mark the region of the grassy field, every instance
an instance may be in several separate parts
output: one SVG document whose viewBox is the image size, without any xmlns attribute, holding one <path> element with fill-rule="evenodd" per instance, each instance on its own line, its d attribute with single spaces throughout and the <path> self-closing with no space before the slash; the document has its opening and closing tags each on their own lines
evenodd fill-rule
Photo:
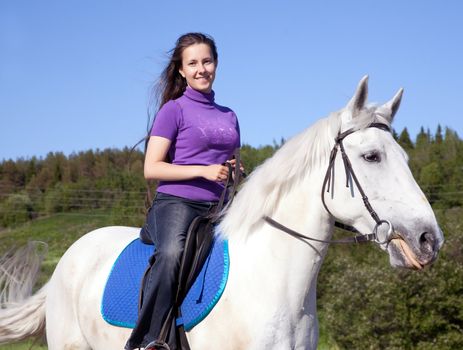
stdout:
<svg viewBox="0 0 463 350">
<path fill-rule="evenodd" d="M 44 345 L 43 342 L 38 341 L 35 343 L 32 341 L 27 341 L 29 342 L 24 342 L 15 344 L 7 345 L 0 345 L 0 349 L 3 350 L 30 350 L 28 349 L 35 350 L 44 350 L 48 349 L 45 343 Z"/>
<path fill-rule="evenodd" d="M 30 240 L 42 241 L 47 243 L 48 247 L 48 253 L 42 265 L 42 269 L 37 284 L 37 288 L 45 283 L 50 277 L 54 269 L 60 258 L 71 244 L 83 235 L 97 228 L 111 225 L 109 213 L 102 211 L 83 211 L 85 212 L 66 213 L 58 214 L 48 217 L 39 219 L 11 229 L 0 231 L 0 254 L 12 247 L 19 247 L 25 244 Z M 8 345 L 0 345 L 0 350 L 24 350 L 28 349 L 37 350 L 42 350 L 47 348 L 43 341 L 33 342 L 31 341 Z M 321 333 L 318 350 L 340 350 L 330 341 L 329 337 Z M 321 326 L 321 330 L 325 327 Z"/>
<path fill-rule="evenodd" d="M 71 244 L 83 235 L 97 228 L 105 226 L 112 225 L 109 221 L 110 216 L 107 212 L 94 210 L 81 212 L 56 214 L 52 216 L 38 219 L 15 228 L 0 231 L 0 253 L 6 252 L 7 248 L 24 246 L 30 240 L 45 242 L 48 246 L 48 253 L 43 263 L 41 274 L 39 278 L 38 285 L 43 285 L 50 277 L 56 265 L 61 257 Z"/>
</svg>

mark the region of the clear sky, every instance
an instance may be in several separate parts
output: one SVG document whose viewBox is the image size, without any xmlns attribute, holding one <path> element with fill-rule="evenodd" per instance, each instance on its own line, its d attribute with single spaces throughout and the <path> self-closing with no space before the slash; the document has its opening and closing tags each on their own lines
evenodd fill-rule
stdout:
<svg viewBox="0 0 463 350">
<path fill-rule="evenodd" d="M 343 107 L 351 97 L 359 80 L 367 73 L 370 77 L 370 102 L 386 102 L 402 86 L 406 91 L 394 126 L 399 132 L 406 126 L 414 138 L 422 125 L 434 132 L 439 122 L 463 135 L 462 108 L 463 90 L 463 0 L 351 0 L 297 1 L 293 0 L 173 1 L 138 0 L 128 1 L 104 0 L 0 0 L 0 159 L 37 156 L 44 156 L 51 151 L 61 151 L 67 154 L 90 149 L 131 146 L 145 135 L 147 120 L 146 109 L 150 85 L 154 82 L 167 61 L 166 55 L 179 35 L 192 31 L 207 32 L 215 38 L 219 52 L 219 67 L 214 87 L 217 102 L 235 109 L 240 121 L 243 143 L 259 146 L 290 137 L 331 112 Z"/>
</svg>

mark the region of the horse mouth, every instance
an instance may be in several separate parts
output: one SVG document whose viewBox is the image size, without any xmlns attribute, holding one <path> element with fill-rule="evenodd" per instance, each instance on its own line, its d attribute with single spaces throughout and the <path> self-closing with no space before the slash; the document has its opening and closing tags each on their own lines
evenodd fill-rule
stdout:
<svg viewBox="0 0 463 350">
<path fill-rule="evenodd" d="M 401 256 L 404 262 L 406 267 L 417 270 L 422 270 L 425 266 L 419 262 L 415 254 L 411 249 L 404 239 L 397 237 L 398 238 L 394 238 L 389 242 L 392 243 L 395 249 Z"/>
</svg>

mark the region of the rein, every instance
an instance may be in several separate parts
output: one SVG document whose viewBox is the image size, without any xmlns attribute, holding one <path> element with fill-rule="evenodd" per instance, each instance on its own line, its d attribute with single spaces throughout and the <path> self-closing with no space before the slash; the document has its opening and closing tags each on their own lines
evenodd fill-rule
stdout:
<svg viewBox="0 0 463 350">
<path fill-rule="evenodd" d="M 220 220 L 223 214 L 227 209 L 232 202 L 237 191 L 237 188 L 242 178 L 246 177 L 246 175 L 240 171 L 240 152 L 238 151 L 234 153 L 233 157 L 236 161 L 234 170 L 232 166 L 228 161 L 222 164 L 228 167 L 228 175 L 226 180 L 224 184 L 224 188 L 216 208 L 210 216 L 212 222 L 214 223 Z M 225 203 L 226 198 L 228 193 L 228 199 Z"/>
<path fill-rule="evenodd" d="M 394 232 L 394 228 L 390 221 L 386 220 L 381 220 L 373 208 L 360 183 L 353 169 L 350 161 L 342 142 L 346 137 L 357 130 L 350 129 L 342 133 L 339 133 L 335 140 L 335 144 L 330 154 L 329 163 L 322 186 L 321 193 L 322 202 L 324 207 L 329 214 L 334 217 L 325 202 L 325 192 L 330 193 L 330 188 L 334 189 L 334 170 L 336 157 L 339 149 L 340 150 L 344 166 L 346 177 L 346 187 L 349 188 L 349 180 L 352 179 L 355 183 L 362 197 L 364 205 L 376 223 L 372 233 L 358 235 L 338 240 L 322 240 L 307 236 L 293 230 L 276 221 L 268 216 L 262 217 L 266 222 L 275 228 L 287 233 L 294 237 L 323 243 L 342 244 L 358 243 L 375 242 L 379 244 L 387 243 L 393 238 Z M 383 224 L 388 224 L 388 231 L 385 240 L 380 240 L 377 235 L 378 229 Z M 385 131 L 390 132 L 389 126 L 382 123 L 372 123 L 367 127 L 374 127 Z M 336 226 L 352 232 L 358 232 L 355 228 L 338 222 L 335 222 Z"/>
</svg>

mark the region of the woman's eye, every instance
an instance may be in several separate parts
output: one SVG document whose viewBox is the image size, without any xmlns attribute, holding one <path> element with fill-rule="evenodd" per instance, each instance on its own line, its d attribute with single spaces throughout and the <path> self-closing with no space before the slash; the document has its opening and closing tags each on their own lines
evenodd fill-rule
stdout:
<svg viewBox="0 0 463 350">
<path fill-rule="evenodd" d="M 367 162 L 378 162 L 378 164 L 381 160 L 380 154 L 377 152 L 369 152 L 371 153 L 364 154 L 363 157 Z"/>
</svg>

